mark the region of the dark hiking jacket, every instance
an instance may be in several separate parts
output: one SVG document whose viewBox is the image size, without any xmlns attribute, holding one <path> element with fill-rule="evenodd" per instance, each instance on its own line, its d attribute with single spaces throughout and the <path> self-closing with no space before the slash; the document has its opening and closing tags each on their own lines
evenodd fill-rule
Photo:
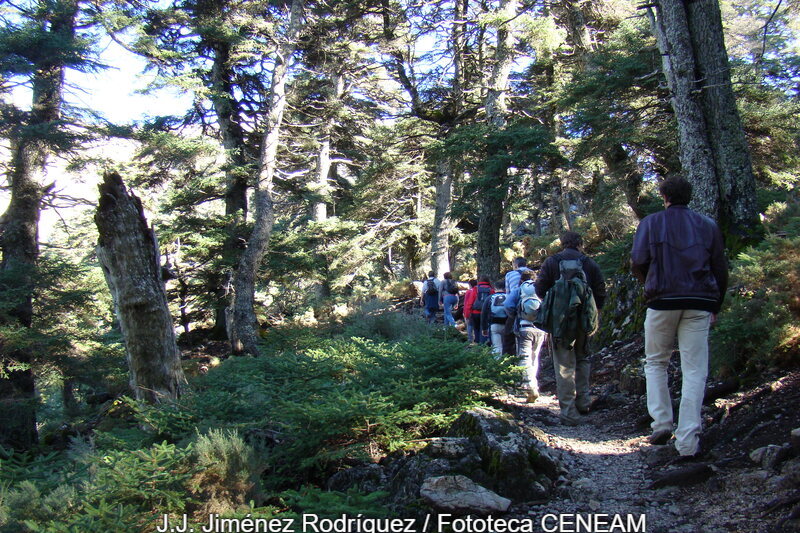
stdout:
<svg viewBox="0 0 800 533">
<path fill-rule="evenodd" d="M 722 235 L 716 223 L 710 218 L 695 212 L 683 205 L 672 205 L 665 210 L 645 217 L 637 229 L 631 254 L 631 271 L 644 285 L 644 294 L 648 307 L 661 310 L 676 309 L 694 309 L 718 313 L 728 284 L 728 269 L 723 247 Z"/>
<path fill-rule="evenodd" d="M 586 275 L 588 284 L 592 291 L 597 309 L 601 309 L 604 303 L 606 295 L 606 290 L 603 276 L 597 263 L 577 250 L 572 248 L 566 248 L 560 252 L 547 258 L 543 264 L 535 281 L 536 293 L 540 298 L 544 299 L 546 293 L 553 286 L 560 276 L 560 270 L 559 266 L 561 260 L 570 260 L 582 258 L 583 271 Z"/>
</svg>

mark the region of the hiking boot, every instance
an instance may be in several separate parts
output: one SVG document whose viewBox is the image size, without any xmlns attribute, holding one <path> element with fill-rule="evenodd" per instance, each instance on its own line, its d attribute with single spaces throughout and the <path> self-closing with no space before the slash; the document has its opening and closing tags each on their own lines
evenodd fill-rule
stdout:
<svg viewBox="0 0 800 533">
<path fill-rule="evenodd" d="M 538 392 L 532 390 L 528 390 L 525 395 L 525 397 L 527 401 L 527 403 L 534 403 L 538 400 L 539 396 Z"/>
<path fill-rule="evenodd" d="M 672 436 L 672 430 L 657 430 L 652 433 L 648 438 L 648 442 L 652 445 L 664 445 L 669 441 Z"/>
<path fill-rule="evenodd" d="M 590 412 L 590 408 L 588 407 L 576 407 L 577 411 L 582 415 L 588 415 Z"/>
<path fill-rule="evenodd" d="M 560 418 L 560 423 L 565 426 L 575 427 L 583 424 L 587 421 L 582 417 L 581 417 L 576 419 L 574 418 Z"/>
</svg>

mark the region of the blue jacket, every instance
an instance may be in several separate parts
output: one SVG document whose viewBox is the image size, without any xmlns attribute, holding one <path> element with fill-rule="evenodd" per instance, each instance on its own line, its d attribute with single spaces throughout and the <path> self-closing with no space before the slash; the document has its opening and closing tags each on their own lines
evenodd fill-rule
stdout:
<svg viewBox="0 0 800 533">
<path fill-rule="evenodd" d="M 506 308 L 508 314 L 512 314 L 516 312 L 516 309 L 519 302 L 520 296 L 519 284 L 513 291 L 507 292 L 507 296 L 503 306 Z"/>
</svg>

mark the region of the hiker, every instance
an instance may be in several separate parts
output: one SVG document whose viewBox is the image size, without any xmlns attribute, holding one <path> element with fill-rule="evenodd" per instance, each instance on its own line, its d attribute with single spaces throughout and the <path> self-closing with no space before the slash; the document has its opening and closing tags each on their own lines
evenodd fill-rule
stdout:
<svg viewBox="0 0 800 533">
<path fill-rule="evenodd" d="M 523 257 L 516 257 L 513 262 L 514 269 L 505 274 L 505 281 L 506 291 L 509 295 L 514 292 L 521 282 L 521 276 L 523 272 L 531 270 L 527 266 L 527 260 Z"/>
<path fill-rule="evenodd" d="M 433 271 L 429 271 L 428 275 L 428 279 L 423 282 L 422 287 L 421 303 L 428 323 L 430 324 L 435 322 L 437 313 L 440 307 L 439 303 L 440 281 L 436 279 Z"/>
<path fill-rule="evenodd" d="M 453 316 L 453 308 L 458 302 L 458 293 L 459 291 L 457 283 L 453 278 L 451 272 L 447 272 L 443 275 L 444 281 L 440 284 L 439 303 L 444 308 L 444 325 L 455 326 L 455 320 Z"/>
<path fill-rule="evenodd" d="M 516 320 L 516 308 L 507 308 L 507 319 L 506 326 L 503 333 L 503 353 L 519 355 L 517 336 L 515 332 Z M 530 270 L 527 266 L 527 260 L 523 257 L 516 257 L 513 262 L 514 269 L 505 274 L 505 279 L 506 293 L 509 295 L 513 294 L 519 286 L 522 273 Z"/>
<path fill-rule="evenodd" d="M 682 388 L 677 429 L 675 433 L 675 448 L 680 456 L 694 456 L 699 453 L 699 437 L 701 430 L 701 410 L 708 371 L 708 333 L 720 309 L 728 284 L 728 270 L 720 229 L 713 220 L 688 208 L 692 193 L 692 185 L 683 177 L 670 177 L 658 185 L 666 210 L 646 216 L 640 223 L 635 236 L 631 254 L 631 272 L 643 283 L 647 308 L 645 322 L 645 371 L 648 411 L 653 421 L 649 443 L 666 444 L 673 435 L 673 412 L 668 384 L 668 368 L 676 336 L 678 340 L 682 377 Z"/>
<path fill-rule="evenodd" d="M 481 327 L 481 311 L 484 302 L 494 291 L 486 275 L 480 277 L 476 286 L 468 291 L 465 297 L 464 310 L 465 320 L 471 320 L 474 333 L 475 333 L 475 342 L 479 344 L 483 344 L 488 340 L 483 334 Z"/>
<path fill-rule="evenodd" d="M 579 251 L 582 245 L 582 235 L 572 231 L 565 231 L 560 238 L 562 251 L 545 259 L 535 282 L 536 293 L 544 302 L 535 324 L 550 332 L 561 423 L 574 426 L 582 422 L 582 415 L 588 414 L 590 407 L 590 363 L 588 357 L 588 338 L 596 330 L 598 318 L 597 309 L 602 308 L 606 294 L 603 276 L 596 262 Z M 555 287 L 553 294 L 548 298 L 546 293 Z M 580 299 L 580 305 L 574 308 L 576 299 Z M 586 323 L 587 318 L 592 325 Z"/>
<path fill-rule="evenodd" d="M 501 356 L 503 347 L 503 333 L 507 316 L 504 304 L 507 296 L 505 290 L 505 281 L 501 279 L 495 282 L 495 292 L 487 298 L 485 300 L 481 310 L 480 319 L 480 324 L 483 335 L 491 340 L 493 352 L 496 356 Z"/>
<path fill-rule="evenodd" d="M 542 302 L 536 293 L 532 270 L 527 269 L 521 272 L 517 288 L 512 292 L 508 293 L 504 306 L 509 315 L 513 313 L 513 333 L 515 337 L 514 343 L 520 366 L 525 367 L 525 380 L 522 385 L 522 391 L 528 403 L 534 403 L 539 397 L 538 376 L 540 353 L 546 337 L 546 333 L 535 326 L 533 321 Z"/>
<path fill-rule="evenodd" d="M 467 296 L 472 292 L 477 285 L 477 279 L 470 279 L 468 283 L 470 287 L 465 294 L 462 309 L 462 314 L 466 328 L 467 336 L 467 342 L 470 343 L 477 342 L 476 332 L 473 326 L 473 324 L 469 316 L 469 311 L 466 305 Z"/>
</svg>

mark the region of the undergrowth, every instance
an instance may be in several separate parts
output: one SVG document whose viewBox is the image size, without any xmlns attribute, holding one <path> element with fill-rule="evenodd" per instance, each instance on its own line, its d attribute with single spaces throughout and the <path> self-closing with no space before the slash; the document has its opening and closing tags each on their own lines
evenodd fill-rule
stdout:
<svg viewBox="0 0 800 533">
<path fill-rule="evenodd" d="M 751 375 L 772 367 L 796 366 L 800 359 L 800 292 L 800 237 L 770 237 L 756 247 L 744 251 L 737 258 L 731 271 L 731 289 L 711 335 L 712 356 L 711 361 L 712 369 L 722 376 L 738 373 Z"/>
<path fill-rule="evenodd" d="M 166 513 L 175 519 L 187 514 L 190 527 L 204 525 L 207 515 L 267 517 L 312 513 L 322 516 L 352 515 L 381 516 L 383 494 L 333 493 L 320 488 L 329 475 L 349 465 L 376 460 L 395 450 L 419 447 L 420 440 L 440 432 L 463 410 L 479 404 L 495 390 L 515 382 L 519 370 L 512 360 L 496 360 L 487 349 L 467 345 L 459 334 L 443 329 L 433 329 L 413 317 L 373 310 L 350 320 L 339 335 L 326 328 L 275 327 L 265 334 L 262 357 L 231 358 L 194 380 L 187 394 L 175 405 L 149 406 L 124 398 L 112 403 L 89 437 L 74 439 L 68 450 L 58 452 L 0 453 L 0 532 L 77 532 L 138 531 L 155 529 Z"/>
</svg>

